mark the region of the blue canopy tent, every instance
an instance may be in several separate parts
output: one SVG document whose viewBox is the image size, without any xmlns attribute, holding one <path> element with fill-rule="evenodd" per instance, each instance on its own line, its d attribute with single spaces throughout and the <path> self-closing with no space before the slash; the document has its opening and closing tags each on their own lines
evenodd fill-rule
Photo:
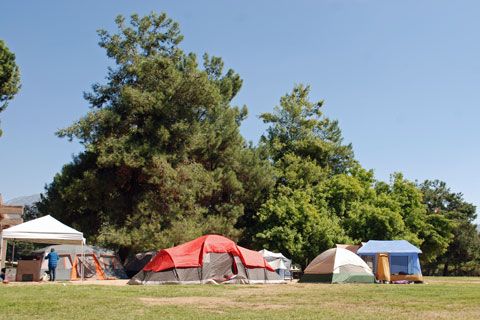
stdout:
<svg viewBox="0 0 480 320">
<path fill-rule="evenodd" d="M 418 254 L 423 252 L 421 250 L 405 240 L 370 240 L 356 252 L 370 267 L 379 280 L 394 281 L 404 280 L 418 282 L 423 282 L 423 278 L 419 261 Z"/>
</svg>

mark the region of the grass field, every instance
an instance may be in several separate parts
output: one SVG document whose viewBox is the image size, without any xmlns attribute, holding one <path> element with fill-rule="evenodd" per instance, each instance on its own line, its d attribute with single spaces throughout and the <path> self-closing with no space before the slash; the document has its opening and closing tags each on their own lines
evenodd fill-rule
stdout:
<svg viewBox="0 0 480 320">
<path fill-rule="evenodd" d="M 149 286 L 107 285 L 90 284 L 76 285 L 67 282 L 32 284 L 14 284 L 0 285 L 0 319 L 254 319 L 427 319 L 480 319 L 480 278 L 426 277 L 426 284 L 408 285 L 328 284 L 312 284 L 260 285 L 251 286 L 233 285 Z"/>
</svg>

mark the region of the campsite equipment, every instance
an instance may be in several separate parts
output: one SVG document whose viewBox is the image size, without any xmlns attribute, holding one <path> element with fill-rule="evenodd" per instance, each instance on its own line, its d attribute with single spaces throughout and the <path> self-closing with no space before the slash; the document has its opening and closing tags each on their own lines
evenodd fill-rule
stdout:
<svg viewBox="0 0 480 320">
<path fill-rule="evenodd" d="M 370 240 L 356 252 L 372 268 L 373 272 L 377 275 L 377 279 L 381 281 L 389 281 L 387 282 L 402 280 L 418 282 L 423 282 L 423 279 L 418 254 L 423 252 L 405 240 Z"/>
<path fill-rule="evenodd" d="M 90 280 L 123 279 L 128 279 L 123 267 L 122 262 L 116 253 L 110 250 L 104 248 L 92 246 L 84 246 L 83 254 L 81 246 L 69 245 L 53 245 L 32 252 L 32 256 L 43 257 L 54 248 L 59 257 L 58 265 L 56 271 L 56 280 L 80 280 L 82 265 L 84 268 L 84 280 Z M 48 261 L 44 259 L 41 265 L 41 272 L 48 270 Z"/>
<path fill-rule="evenodd" d="M 377 280 L 391 282 L 390 271 L 389 258 L 387 253 L 378 253 L 377 256 L 377 261 L 376 276 Z"/>
<path fill-rule="evenodd" d="M 278 253 L 272 252 L 266 249 L 263 249 L 259 251 L 272 268 L 276 271 L 275 272 L 285 279 L 285 278 L 292 279 L 292 274 L 290 270 L 292 265 L 292 260 L 285 257 L 282 253 Z"/>
<path fill-rule="evenodd" d="M 124 267 L 124 269 L 126 273 L 128 278 L 132 278 L 134 276 L 139 272 L 155 257 L 158 252 L 158 250 L 153 250 L 151 251 L 141 252 L 134 255 L 128 262 Z"/>
<path fill-rule="evenodd" d="M 162 250 L 136 275 L 127 284 L 200 284 L 211 283 L 215 284 L 226 283 L 250 284 L 257 283 L 284 283 L 283 279 L 278 275 L 259 252 L 251 250 L 238 246 L 230 239 L 217 235 L 206 235 L 189 242 L 170 248 Z"/>
<path fill-rule="evenodd" d="M 299 282 L 315 282 L 338 283 L 375 283 L 375 278 L 371 270 L 365 262 L 356 254 L 346 249 L 340 248 L 333 248 L 325 251 L 316 257 L 306 268 Z"/>
<path fill-rule="evenodd" d="M 41 281 L 41 274 L 40 270 L 41 262 L 40 260 L 18 260 L 14 281 L 18 282 L 25 281 L 29 282 L 36 281 L 34 282 Z"/>
<path fill-rule="evenodd" d="M 85 240 L 83 237 L 83 233 L 67 226 L 49 215 L 48 215 L 11 227 L 2 231 L 0 234 L 0 242 L 7 240 L 41 243 L 52 244 L 69 244 L 80 245 L 82 249 L 81 252 L 83 252 L 83 247 L 85 244 Z M 83 270 L 80 270 L 79 273 L 82 280 Z M 22 274 L 21 279 L 25 278 L 27 274 Z M 28 277 L 34 278 L 33 274 L 28 274 Z M 4 246 L 2 246 L 1 251 L 5 250 Z M 0 256 L 4 256 L 3 251 Z M 17 270 L 18 274 L 22 270 Z"/>
</svg>

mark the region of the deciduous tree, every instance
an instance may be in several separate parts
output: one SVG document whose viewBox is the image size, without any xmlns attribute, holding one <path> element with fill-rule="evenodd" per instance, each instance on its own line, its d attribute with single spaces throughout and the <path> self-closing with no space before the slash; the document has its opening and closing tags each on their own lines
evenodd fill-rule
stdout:
<svg viewBox="0 0 480 320">
<path fill-rule="evenodd" d="M 438 274 L 446 276 L 451 275 L 465 275 L 478 274 L 480 271 L 480 237 L 477 229 L 473 222 L 476 218 L 476 207 L 470 203 L 464 201 L 462 193 L 454 193 L 447 186 L 445 182 L 437 180 L 426 180 L 418 186 L 424 195 L 423 200 L 427 207 L 429 219 L 441 220 L 435 224 L 438 226 L 435 230 L 442 230 L 441 225 L 444 224 L 443 220 L 449 221 L 449 236 L 454 238 L 445 250 L 439 256 L 425 264 L 426 274 Z"/>
<path fill-rule="evenodd" d="M 262 147 L 266 149 L 275 169 L 275 180 L 276 186 L 269 198 L 256 215 L 256 224 L 252 225 L 254 241 L 257 246 L 282 251 L 304 267 L 319 253 L 331 247 L 336 243 L 349 241 L 340 225 L 338 217 L 329 210 L 325 196 L 326 185 L 329 179 L 337 173 L 346 171 L 353 162 L 353 153 L 350 145 L 343 145 L 337 122 L 324 118 L 320 109 L 324 102 L 312 103 L 309 99 L 309 86 L 298 85 L 291 92 L 280 99 L 280 107 L 275 107 L 274 112 L 260 115 L 264 122 L 270 124 L 266 135 L 261 138 Z"/>
</svg>

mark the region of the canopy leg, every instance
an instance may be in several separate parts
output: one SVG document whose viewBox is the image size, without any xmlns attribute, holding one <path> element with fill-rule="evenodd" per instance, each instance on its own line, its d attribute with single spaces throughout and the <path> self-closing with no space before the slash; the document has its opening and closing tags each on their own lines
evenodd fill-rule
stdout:
<svg viewBox="0 0 480 320">
<path fill-rule="evenodd" d="M 12 256 L 11 261 L 13 265 L 14 260 L 15 246 L 15 241 L 13 241 L 12 246 Z"/>
<path fill-rule="evenodd" d="M 7 240 L 4 240 L 3 237 L 0 237 L 0 264 L 2 269 L 5 268 L 6 252 Z"/>
</svg>

